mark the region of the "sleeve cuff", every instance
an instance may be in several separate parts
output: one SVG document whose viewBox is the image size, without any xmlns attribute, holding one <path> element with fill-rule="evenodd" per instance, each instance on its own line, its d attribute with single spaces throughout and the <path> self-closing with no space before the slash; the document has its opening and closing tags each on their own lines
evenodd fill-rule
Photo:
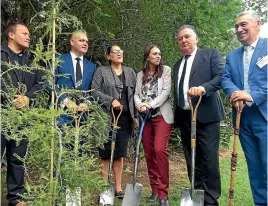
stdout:
<svg viewBox="0 0 268 206">
<path fill-rule="evenodd" d="M 62 103 L 60 104 L 62 108 L 63 110 L 66 106 L 67 103 L 68 105 L 69 99 L 66 97 L 62 102 Z"/>
<path fill-rule="evenodd" d="M 206 91 L 204 87 L 202 86 L 197 87 L 201 89 L 202 89 L 204 93 L 205 95 L 206 93 Z"/>
</svg>

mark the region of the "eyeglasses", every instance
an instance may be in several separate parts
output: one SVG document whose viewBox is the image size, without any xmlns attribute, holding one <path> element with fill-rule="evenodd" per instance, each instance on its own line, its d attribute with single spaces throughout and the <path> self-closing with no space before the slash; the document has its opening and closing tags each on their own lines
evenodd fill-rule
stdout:
<svg viewBox="0 0 268 206">
<path fill-rule="evenodd" d="M 111 52 L 111 53 L 116 54 L 123 54 L 125 52 L 122 50 L 114 50 L 112 51 Z"/>
</svg>

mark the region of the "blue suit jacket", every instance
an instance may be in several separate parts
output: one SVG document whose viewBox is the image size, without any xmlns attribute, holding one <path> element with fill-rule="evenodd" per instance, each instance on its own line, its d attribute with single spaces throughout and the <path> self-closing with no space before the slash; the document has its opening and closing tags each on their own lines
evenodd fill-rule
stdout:
<svg viewBox="0 0 268 206">
<path fill-rule="evenodd" d="M 75 82 L 74 69 L 72 60 L 71 55 L 69 52 L 58 57 L 61 61 L 60 65 L 55 69 L 55 78 L 56 92 L 60 92 L 61 89 L 75 89 Z M 92 79 L 96 69 L 96 65 L 88 61 L 84 56 L 83 61 L 83 70 L 82 85 L 80 90 L 89 90 L 91 89 L 91 85 Z M 66 116 L 60 118 L 65 122 L 72 120 Z M 67 96 L 63 95 L 59 99 L 58 103 L 59 103 Z"/>
<path fill-rule="evenodd" d="M 261 68 L 256 64 L 259 59 L 267 55 L 267 39 L 259 38 L 250 63 L 249 73 L 248 78 L 248 82 L 250 90 L 250 94 L 254 102 L 257 106 L 264 117 L 267 121 L 267 64 Z M 222 77 L 222 88 L 229 98 L 231 94 L 235 91 L 244 89 L 244 76 L 243 59 L 244 47 L 239 48 L 234 50 L 227 55 L 226 60 L 226 67 L 224 73 Z M 235 115 L 232 116 L 235 117 Z"/>
</svg>

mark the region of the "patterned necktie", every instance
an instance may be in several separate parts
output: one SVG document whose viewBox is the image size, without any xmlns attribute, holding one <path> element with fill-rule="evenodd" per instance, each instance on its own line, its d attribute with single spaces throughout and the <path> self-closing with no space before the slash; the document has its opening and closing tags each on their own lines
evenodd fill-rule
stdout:
<svg viewBox="0 0 268 206">
<path fill-rule="evenodd" d="M 248 77 L 250 64 L 252 55 L 251 52 L 254 48 L 255 47 L 249 46 L 245 46 L 244 49 L 245 54 L 244 57 L 244 91 L 248 93 L 250 93 L 250 90 L 248 82 Z M 245 103 L 249 106 L 251 106 L 252 103 L 251 102 L 247 102 Z"/>
<path fill-rule="evenodd" d="M 76 89 L 80 89 L 82 84 L 82 75 L 80 63 L 81 59 L 78 57 L 75 59 L 77 60 L 76 67 L 76 83 L 75 85 Z"/>
<path fill-rule="evenodd" d="M 185 58 L 185 62 L 183 67 L 183 71 L 182 72 L 179 84 L 179 106 L 180 108 L 184 108 L 185 104 L 184 99 L 184 88 L 183 90 L 185 76 L 186 72 L 187 63 L 187 59 L 192 55 L 186 55 Z"/>
<path fill-rule="evenodd" d="M 250 65 L 251 57 L 250 51 L 254 49 L 253 48 L 252 46 L 245 46 L 244 49 L 245 54 L 244 61 L 244 92 L 245 90 L 248 94 L 250 91 L 250 89 L 248 83 L 248 77 L 249 69 Z"/>
</svg>

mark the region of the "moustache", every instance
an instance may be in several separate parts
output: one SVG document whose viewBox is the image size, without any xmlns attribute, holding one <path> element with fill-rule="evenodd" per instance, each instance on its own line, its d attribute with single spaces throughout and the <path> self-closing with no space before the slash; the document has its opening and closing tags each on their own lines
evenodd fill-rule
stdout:
<svg viewBox="0 0 268 206">
<path fill-rule="evenodd" d="M 239 37 L 243 35 L 245 33 L 243 32 L 235 32 L 235 35 Z"/>
</svg>

